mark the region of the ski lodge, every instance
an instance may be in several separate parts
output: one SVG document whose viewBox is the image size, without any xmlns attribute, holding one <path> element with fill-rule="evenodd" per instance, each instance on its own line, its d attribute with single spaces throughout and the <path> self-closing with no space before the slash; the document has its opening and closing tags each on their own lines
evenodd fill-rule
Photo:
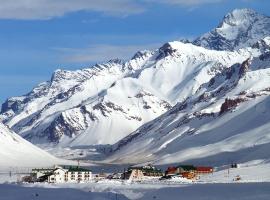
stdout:
<svg viewBox="0 0 270 200">
<path fill-rule="evenodd" d="M 48 168 L 42 169 L 44 168 L 38 169 L 33 169 L 31 174 L 33 182 L 34 181 L 41 182 L 56 183 L 75 182 L 86 182 L 92 179 L 92 173 L 90 170 L 79 167 L 73 167 L 71 166 L 67 168 L 58 166 L 54 167 L 56 168 Z"/>
</svg>

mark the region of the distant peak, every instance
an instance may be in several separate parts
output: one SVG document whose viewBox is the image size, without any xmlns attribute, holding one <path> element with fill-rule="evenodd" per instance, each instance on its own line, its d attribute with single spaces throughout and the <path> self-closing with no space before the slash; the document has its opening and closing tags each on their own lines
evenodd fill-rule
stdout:
<svg viewBox="0 0 270 200">
<path fill-rule="evenodd" d="M 211 49 L 220 50 L 228 50 L 230 51 L 251 46 L 257 41 L 269 35 L 270 31 L 270 17 L 263 14 L 258 13 L 251 9 L 246 8 L 242 9 L 236 9 L 225 15 L 221 22 L 216 28 L 209 32 L 199 37 L 193 41 L 193 44 L 207 48 Z"/>
<path fill-rule="evenodd" d="M 251 9 L 245 8 L 243 9 L 235 9 L 231 12 L 226 15 L 225 18 L 229 18 L 232 17 L 236 18 L 247 17 L 252 17 L 256 15 L 258 15 L 260 14 L 255 11 Z"/>
<path fill-rule="evenodd" d="M 243 21 L 250 20 L 256 20 L 256 16 L 261 16 L 257 12 L 251 9 L 245 8 L 243 9 L 235 9 L 231 12 L 226 15 L 225 16 L 222 23 L 223 24 L 224 22 L 228 24 L 234 25 L 234 24 L 236 25 L 240 23 L 243 23 Z"/>
<path fill-rule="evenodd" d="M 235 9 L 230 13 L 233 15 L 249 15 L 258 14 L 255 10 L 247 8 L 242 8 L 244 9 Z"/>
</svg>

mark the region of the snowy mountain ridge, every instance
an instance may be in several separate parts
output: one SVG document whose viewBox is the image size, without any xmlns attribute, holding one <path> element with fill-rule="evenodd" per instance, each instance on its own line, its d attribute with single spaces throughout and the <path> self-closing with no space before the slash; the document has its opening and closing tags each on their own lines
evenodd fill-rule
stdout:
<svg viewBox="0 0 270 200">
<path fill-rule="evenodd" d="M 212 163 L 218 166 L 223 165 L 229 162 L 249 162 L 253 160 L 265 160 L 269 161 L 269 156 L 266 152 L 270 145 L 269 121 L 270 117 L 268 111 L 270 100 L 270 57 L 259 56 L 245 61 L 241 64 L 234 65 L 230 68 L 218 74 L 202 87 L 196 94 L 185 101 L 176 105 L 169 111 L 152 121 L 146 124 L 113 146 L 113 155 L 107 160 L 111 162 L 130 163 L 143 163 L 168 164 L 176 162 L 188 162 L 204 164 Z"/>
<path fill-rule="evenodd" d="M 89 68 L 72 72 L 68 71 L 58 70 L 52 75 L 51 81 L 41 84 L 26 96 L 11 98 L 3 104 L 1 118 L 15 131 L 34 143 L 41 144 L 48 141 L 69 145 L 112 144 L 123 138 L 140 126 L 164 113 L 179 101 L 186 99 L 197 90 L 203 84 L 208 81 L 221 70 L 237 62 L 241 62 L 252 56 L 248 49 L 235 52 L 226 52 L 209 50 L 189 44 L 178 42 L 169 42 L 156 51 L 136 54 L 130 61 L 124 62 L 115 60 Z M 120 127 L 119 124 L 125 121 Z"/>
</svg>

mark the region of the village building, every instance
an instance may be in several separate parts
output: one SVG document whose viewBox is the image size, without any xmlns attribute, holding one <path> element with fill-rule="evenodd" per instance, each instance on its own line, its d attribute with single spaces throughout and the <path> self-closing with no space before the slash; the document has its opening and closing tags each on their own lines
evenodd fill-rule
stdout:
<svg viewBox="0 0 270 200">
<path fill-rule="evenodd" d="M 192 165 L 180 165 L 176 167 L 168 167 L 168 168 L 165 173 L 167 175 L 180 175 L 185 178 L 189 179 L 193 179 L 197 177 L 197 175 L 204 174 L 214 173 L 212 172 L 214 171 L 213 167 L 209 167 L 201 166 L 196 167 Z"/>
<path fill-rule="evenodd" d="M 92 179 L 92 172 L 90 170 L 78 167 L 70 167 L 66 173 L 65 176 L 65 181 L 68 182 L 86 182 Z"/>
<path fill-rule="evenodd" d="M 155 167 L 151 165 L 145 165 L 147 166 L 139 167 L 129 167 L 127 171 L 123 173 L 122 177 L 123 179 L 136 180 L 142 180 L 143 178 L 150 177 L 160 177 L 164 175 L 162 171 L 163 170 L 158 169 Z"/>
<path fill-rule="evenodd" d="M 78 167 L 68 167 L 68 168 L 57 166 L 57 167 L 50 169 L 33 169 L 32 172 L 32 176 L 34 181 L 41 182 L 57 183 L 72 182 L 86 182 L 92 179 L 92 173 L 90 170 Z"/>
<path fill-rule="evenodd" d="M 55 168 L 34 168 L 33 170 L 32 168 L 32 173 L 29 175 L 32 177 L 32 181 L 37 182 L 43 182 L 45 178 L 46 180 L 47 178 L 47 176 L 52 173 Z"/>
<path fill-rule="evenodd" d="M 196 168 L 196 173 L 199 174 L 207 174 L 215 172 L 214 171 L 213 167 L 198 166 Z"/>
<path fill-rule="evenodd" d="M 57 168 L 55 169 L 54 169 L 51 173 L 47 175 L 47 181 L 50 183 L 64 183 L 65 181 L 65 177 L 66 169 L 61 168 Z"/>
<path fill-rule="evenodd" d="M 181 174 L 185 172 L 191 172 L 195 173 L 196 171 L 196 167 L 195 167 L 192 165 L 180 165 L 176 167 L 168 167 L 168 168 L 165 173 L 167 175 L 177 175 Z"/>
<path fill-rule="evenodd" d="M 142 171 L 143 172 L 144 176 L 151 177 L 160 177 L 164 175 L 164 174 L 162 170 L 158 169 L 154 166 L 149 164 L 149 165 L 144 166 L 140 168 Z"/>
<path fill-rule="evenodd" d="M 139 181 L 143 180 L 144 176 L 143 172 L 139 169 L 134 169 L 130 168 L 125 172 L 123 173 L 121 178 L 126 180 L 133 181 Z"/>
</svg>

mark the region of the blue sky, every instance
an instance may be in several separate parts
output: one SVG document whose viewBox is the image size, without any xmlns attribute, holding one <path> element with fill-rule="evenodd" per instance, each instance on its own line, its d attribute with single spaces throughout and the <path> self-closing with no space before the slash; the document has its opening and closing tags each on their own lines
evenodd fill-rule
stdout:
<svg viewBox="0 0 270 200">
<path fill-rule="evenodd" d="M 270 1 L 266 0 L 15 0 L 11 1 L 5 0 L 0 0 L 0 102 L 11 96 L 21 95 L 30 91 L 36 84 L 50 79 L 52 72 L 58 68 L 67 69 L 78 69 L 90 66 L 97 62 L 105 61 L 116 57 L 124 59 L 130 58 L 136 51 L 146 49 L 156 49 L 165 42 L 185 38 L 193 38 L 214 28 L 222 19 L 225 14 L 236 8 L 251 8 L 270 17 Z"/>
</svg>

